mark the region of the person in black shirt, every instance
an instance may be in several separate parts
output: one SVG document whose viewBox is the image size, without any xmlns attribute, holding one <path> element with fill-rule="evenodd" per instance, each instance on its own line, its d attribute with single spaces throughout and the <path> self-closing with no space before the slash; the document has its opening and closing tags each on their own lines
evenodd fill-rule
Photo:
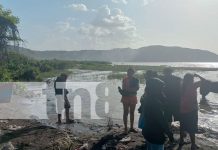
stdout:
<svg viewBox="0 0 218 150">
<path fill-rule="evenodd" d="M 66 89 L 66 85 L 67 75 L 63 73 L 60 76 L 59 75 L 55 81 L 54 86 L 55 90 L 55 94 L 57 101 L 57 107 L 58 119 L 58 123 L 61 123 L 61 117 L 62 111 L 65 107 L 66 120 L 66 123 L 70 123 L 72 122 L 69 118 L 69 112 L 70 104 L 67 98 L 68 90 Z"/>
<path fill-rule="evenodd" d="M 143 129 L 144 125 L 144 116 L 142 112 L 143 112 L 143 106 L 145 102 L 143 102 L 147 99 L 145 99 L 146 95 L 146 86 L 145 87 L 144 92 L 142 96 L 141 97 L 140 102 L 141 104 L 139 108 L 138 109 L 138 113 L 139 111 L 140 115 L 138 123 L 138 128 Z M 151 70 L 147 70 L 145 74 L 145 78 L 146 84 L 147 85 L 148 80 L 150 80 L 150 79 L 158 77 L 158 75 L 156 71 Z"/>
<path fill-rule="evenodd" d="M 169 124 L 170 127 L 173 121 L 179 121 L 180 119 L 180 108 L 181 90 L 181 83 L 182 79 L 172 74 L 173 72 L 174 71 L 170 68 L 165 68 L 163 72 L 164 75 L 159 78 L 163 81 L 164 81 L 165 84 L 164 91 L 163 91 L 166 97 L 165 106 L 166 106 L 165 115 L 166 118 Z"/>
<path fill-rule="evenodd" d="M 143 107 L 144 122 L 144 126 L 142 130 L 142 133 L 147 142 L 147 150 L 164 150 L 164 144 L 166 140 L 166 135 L 167 135 L 172 143 L 174 140 L 173 135 L 169 128 L 167 121 L 165 120 L 164 113 L 164 109 L 163 102 L 164 96 L 162 93 L 164 85 L 164 82 L 157 78 L 152 78 L 147 81 L 146 86 L 146 92 L 145 99 Z"/>
</svg>

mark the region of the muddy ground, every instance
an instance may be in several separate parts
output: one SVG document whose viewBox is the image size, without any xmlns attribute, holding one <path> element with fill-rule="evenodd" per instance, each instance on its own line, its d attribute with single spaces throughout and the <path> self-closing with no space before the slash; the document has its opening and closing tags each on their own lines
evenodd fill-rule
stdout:
<svg viewBox="0 0 218 150">
<path fill-rule="evenodd" d="M 20 150 L 78 150 L 116 150 L 139 150 L 146 149 L 146 143 L 140 131 L 137 133 L 130 133 L 127 135 L 123 134 L 123 127 L 119 125 L 114 125 L 110 130 L 105 126 L 98 126 L 79 122 L 72 124 L 68 124 L 56 125 L 55 123 L 52 125 L 44 125 L 43 121 L 27 120 L 0 120 L 0 149 L 9 150 L 17 149 Z M 205 138 L 197 137 L 197 143 L 201 148 L 201 150 L 217 150 L 218 148 L 215 143 Z M 178 147 L 178 142 L 173 145 L 166 144 L 165 146 L 167 150 L 173 149 L 178 150 L 176 149 L 189 150 L 190 148 L 190 144 L 186 144 L 181 148 Z M 175 132 L 174 130 L 176 140 L 178 141 L 179 137 L 178 131 L 175 128 Z"/>
</svg>

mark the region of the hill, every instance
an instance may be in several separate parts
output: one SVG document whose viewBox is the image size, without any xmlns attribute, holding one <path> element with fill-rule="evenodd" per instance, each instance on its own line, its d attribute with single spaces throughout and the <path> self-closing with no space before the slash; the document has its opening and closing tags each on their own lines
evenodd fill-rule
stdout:
<svg viewBox="0 0 218 150">
<path fill-rule="evenodd" d="M 72 60 L 85 61 L 83 60 L 90 61 L 97 61 L 120 62 L 218 62 L 218 55 L 209 51 L 197 49 L 193 49 L 178 47 L 155 46 L 147 46 L 149 47 L 144 47 L 137 49 L 126 48 L 109 50 L 91 50 L 69 51 L 35 51 L 27 49 L 21 48 L 20 49 L 20 53 L 32 58 L 42 60 L 47 59 Z"/>
</svg>

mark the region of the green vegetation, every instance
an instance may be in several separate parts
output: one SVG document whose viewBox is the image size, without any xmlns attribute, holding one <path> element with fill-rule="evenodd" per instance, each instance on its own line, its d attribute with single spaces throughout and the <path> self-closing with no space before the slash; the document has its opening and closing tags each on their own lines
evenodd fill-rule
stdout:
<svg viewBox="0 0 218 150">
<path fill-rule="evenodd" d="M 0 81 L 41 81 L 45 79 L 45 78 L 54 77 L 60 74 L 61 73 L 65 73 L 69 74 L 72 73 L 73 69 L 89 70 L 108 71 L 112 71 L 112 75 L 111 73 L 108 77 L 108 79 L 122 79 L 125 74 L 126 74 L 126 70 L 130 67 L 129 65 L 112 65 L 111 63 L 107 62 L 84 61 L 74 61 L 50 60 L 40 60 L 42 61 L 32 59 L 15 52 L 9 52 L 8 55 L 8 59 L 4 61 L 4 62 L 0 64 Z M 132 67 L 136 70 L 142 70 L 142 72 L 136 74 L 137 78 L 142 82 L 144 81 L 144 75 L 143 73 L 147 70 L 151 69 L 156 71 L 158 72 L 162 72 L 162 70 L 167 66 L 131 66 Z M 174 68 L 172 69 L 179 70 L 186 70 L 207 71 L 217 71 L 217 68 L 189 68 L 181 67 L 179 68 Z"/>
<path fill-rule="evenodd" d="M 0 6 L 0 61 L 5 61 L 3 60 L 7 59 L 7 46 L 11 44 L 18 46 L 20 41 L 22 41 L 20 37 L 19 36 L 19 32 L 17 28 L 17 24 L 19 24 L 19 18 L 13 15 L 11 10 L 6 9 L 5 10 L 1 4 Z"/>
<path fill-rule="evenodd" d="M 1 70 L 0 71 L 0 81 L 41 81 L 46 78 L 53 77 L 54 77 L 62 73 L 70 74 L 72 69 L 76 69 L 101 70 L 108 68 L 112 65 L 111 64 L 106 62 L 101 62 L 81 61 L 71 61 L 51 60 L 42 60 L 40 61 L 29 58 L 18 53 L 13 52 L 9 52 L 8 54 L 7 52 L 8 57 L 9 58 L 2 63 L 0 65 Z"/>
<path fill-rule="evenodd" d="M 5 63 L 1 63 L 0 66 L 2 68 L 0 72 L 0 81 L 25 81 L 40 80 L 39 75 L 39 69 L 37 66 L 37 62 L 29 59 L 27 57 L 20 55 L 16 53 L 8 53 L 8 59 L 3 62 Z"/>
</svg>

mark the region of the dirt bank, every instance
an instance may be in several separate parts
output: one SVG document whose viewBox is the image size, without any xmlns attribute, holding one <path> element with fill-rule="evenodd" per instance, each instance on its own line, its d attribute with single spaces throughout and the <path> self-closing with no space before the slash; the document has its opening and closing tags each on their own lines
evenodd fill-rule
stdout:
<svg viewBox="0 0 218 150">
<path fill-rule="evenodd" d="M 116 124 L 110 131 L 107 131 L 107 127 L 99 126 L 88 124 L 81 123 L 56 125 L 50 126 L 44 124 L 37 121 L 29 120 L 0 120 L 0 149 L 5 149 L 9 150 L 18 149 L 31 149 L 29 150 L 38 149 L 67 150 L 83 149 L 98 150 L 128 150 L 132 149 L 141 150 L 146 148 L 146 143 L 143 137 L 140 132 L 136 133 L 130 133 L 127 135 L 123 134 L 123 128 Z M 218 148 L 213 142 L 203 138 L 198 137 L 197 140 L 198 145 L 200 145 L 202 150 L 217 150 Z M 172 145 L 166 144 L 166 149 L 178 149 L 178 144 Z M 183 150 L 187 150 L 190 149 L 190 143 L 182 147 Z M 175 137 L 178 141 L 179 137 L 178 131 L 175 131 Z"/>
</svg>

